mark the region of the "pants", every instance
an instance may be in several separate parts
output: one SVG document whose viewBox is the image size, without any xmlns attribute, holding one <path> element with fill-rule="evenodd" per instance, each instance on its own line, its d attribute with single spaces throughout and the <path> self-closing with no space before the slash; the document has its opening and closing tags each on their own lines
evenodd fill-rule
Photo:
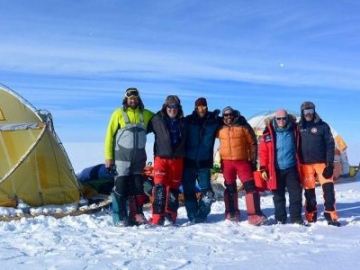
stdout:
<svg viewBox="0 0 360 270">
<path fill-rule="evenodd" d="M 170 159 L 155 157 L 154 164 L 154 183 L 153 194 L 154 198 L 152 208 L 152 222 L 155 224 L 163 224 L 165 216 L 169 219 L 174 223 L 175 223 L 177 216 L 177 211 L 179 204 L 178 202 L 179 188 L 181 184 L 183 173 L 183 158 Z"/>
<path fill-rule="evenodd" d="M 143 205 L 146 200 L 146 196 L 143 192 L 143 183 L 144 179 L 142 175 L 138 174 L 133 175 L 125 176 L 117 176 L 115 179 L 115 183 L 112 195 L 112 213 L 114 224 L 124 223 L 127 225 L 132 225 L 139 224 L 144 222 Z"/>
<path fill-rule="evenodd" d="M 210 181 L 211 173 L 209 168 L 203 168 L 199 169 L 195 168 L 185 168 L 183 176 L 183 184 L 185 202 L 185 206 L 189 220 L 193 222 L 198 222 L 205 221 L 207 217 L 211 210 L 211 205 L 215 200 Z M 200 189 L 201 195 L 199 201 L 196 196 L 196 181 Z"/>
<path fill-rule="evenodd" d="M 226 160 L 222 160 L 223 174 L 226 188 L 224 192 L 225 212 L 225 217 L 231 216 L 231 218 L 235 217 L 237 220 L 240 213 L 238 207 L 238 195 L 236 185 L 236 177 L 238 176 L 243 184 L 246 193 L 245 198 L 249 224 L 257 225 L 262 223 L 264 219 L 264 216 L 261 210 L 260 205 L 260 197 L 259 193 L 256 189 L 250 162 L 238 160 L 236 161 Z"/>
<path fill-rule="evenodd" d="M 326 219 L 331 221 L 337 219 L 336 209 L 335 204 L 335 195 L 333 177 L 327 179 L 322 176 L 323 171 L 326 166 L 325 163 L 317 163 L 313 164 L 301 164 L 301 172 L 303 179 L 302 178 L 303 185 L 305 189 L 305 200 L 306 198 L 305 207 L 305 216 L 309 222 L 315 222 L 317 218 L 317 204 L 315 190 L 316 178 L 318 179 L 322 187 L 324 200 L 325 212 L 324 212 Z"/>
<path fill-rule="evenodd" d="M 286 223 L 287 218 L 285 193 L 287 188 L 289 195 L 289 205 L 290 219 L 292 223 L 301 222 L 302 220 L 301 216 L 302 206 L 302 188 L 300 182 L 299 175 L 296 167 L 292 167 L 284 170 L 277 170 L 277 189 L 273 191 L 273 199 L 275 210 L 275 219 L 279 222 Z"/>
</svg>

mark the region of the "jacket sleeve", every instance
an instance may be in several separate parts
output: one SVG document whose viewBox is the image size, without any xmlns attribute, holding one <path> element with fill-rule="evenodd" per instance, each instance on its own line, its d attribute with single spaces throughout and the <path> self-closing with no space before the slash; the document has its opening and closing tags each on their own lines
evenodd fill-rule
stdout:
<svg viewBox="0 0 360 270">
<path fill-rule="evenodd" d="M 153 132 L 152 125 L 152 118 L 154 117 L 154 113 L 148 110 L 147 109 L 144 113 L 145 122 L 146 126 L 146 130 L 147 134 Z"/>
<path fill-rule="evenodd" d="M 268 171 L 269 167 L 269 151 L 264 139 L 264 135 L 262 135 L 260 139 L 259 150 L 259 159 L 260 167 L 265 167 Z"/>
<path fill-rule="evenodd" d="M 148 124 L 146 128 L 146 132 L 147 134 L 150 133 L 154 132 L 153 121 L 154 123 L 154 117 L 152 118 L 151 119 Z"/>
<path fill-rule="evenodd" d="M 329 125 L 326 123 L 325 122 L 324 129 L 324 137 L 326 148 L 326 160 L 327 164 L 333 164 L 334 160 L 335 150 L 335 144 L 334 139 L 331 132 Z"/>
<path fill-rule="evenodd" d="M 245 126 L 246 129 L 248 134 L 248 142 L 250 146 L 250 157 L 252 162 L 255 162 L 257 159 L 257 139 L 254 131 L 251 126 L 247 123 Z"/>
<path fill-rule="evenodd" d="M 118 129 L 119 129 L 121 113 L 117 110 L 113 112 L 109 121 L 105 137 L 104 150 L 105 159 L 114 159 L 114 153 L 115 137 Z"/>
</svg>

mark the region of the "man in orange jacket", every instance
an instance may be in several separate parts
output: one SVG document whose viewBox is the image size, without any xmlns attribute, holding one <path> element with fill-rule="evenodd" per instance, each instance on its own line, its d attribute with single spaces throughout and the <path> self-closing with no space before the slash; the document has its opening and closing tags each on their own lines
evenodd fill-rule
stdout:
<svg viewBox="0 0 360 270">
<path fill-rule="evenodd" d="M 234 221 L 238 221 L 240 214 L 238 206 L 238 196 L 236 182 L 237 175 L 243 184 L 246 193 L 245 197 L 248 217 L 248 223 L 255 225 L 260 225 L 267 221 L 260 208 L 260 195 L 256 189 L 252 170 L 256 170 L 257 142 L 255 134 L 253 130 L 246 120 L 239 112 L 229 106 L 223 109 L 223 125 L 218 131 L 217 136 L 220 141 L 220 155 L 222 163 L 223 174 L 226 188 L 224 192 L 225 212 L 225 218 Z"/>
</svg>

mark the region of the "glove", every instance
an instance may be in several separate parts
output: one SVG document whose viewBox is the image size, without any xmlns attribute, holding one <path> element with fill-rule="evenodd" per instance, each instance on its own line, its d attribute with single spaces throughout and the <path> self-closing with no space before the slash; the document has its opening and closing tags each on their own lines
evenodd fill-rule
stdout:
<svg viewBox="0 0 360 270">
<path fill-rule="evenodd" d="M 262 178 L 266 181 L 270 180 L 269 179 L 268 173 L 266 169 L 264 168 L 266 167 L 260 167 L 260 170 Z"/>
<path fill-rule="evenodd" d="M 332 177 L 333 175 L 334 165 L 332 164 L 327 164 L 327 165 L 324 169 L 322 175 L 324 178 L 328 179 Z"/>
<path fill-rule="evenodd" d="M 110 165 L 110 166 L 106 168 L 109 174 L 109 175 L 114 176 L 118 175 L 117 174 L 116 166 L 117 165 L 114 164 Z"/>
</svg>

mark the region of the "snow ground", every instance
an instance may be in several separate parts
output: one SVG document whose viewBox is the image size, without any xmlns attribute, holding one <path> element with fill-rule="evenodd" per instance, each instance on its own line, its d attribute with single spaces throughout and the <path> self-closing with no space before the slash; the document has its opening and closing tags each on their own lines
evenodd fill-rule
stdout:
<svg viewBox="0 0 360 270">
<path fill-rule="evenodd" d="M 266 269 L 327 269 L 359 269 L 360 264 L 357 257 L 360 252 L 360 176 L 357 180 L 336 185 L 337 206 L 343 227 L 338 228 L 327 225 L 322 216 L 317 223 L 309 227 L 297 225 L 275 225 L 256 227 L 247 224 L 243 197 L 238 200 L 243 217 L 239 224 L 228 223 L 223 220 L 224 207 L 222 200 L 214 203 L 208 223 L 188 226 L 184 206 L 179 209 L 178 227 L 137 227 L 123 228 L 113 227 L 110 214 L 105 211 L 96 214 L 58 219 L 42 216 L 34 218 L 8 222 L 0 222 L 0 259 L 1 269 L 131 269 Z M 261 198 L 263 211 L 272 219 L 272 195 L 265 195 Z M 317 188 L 318 202 L 322 202 L 321 191 Z M 148 209 L 145 214 L 150 215 Z"/>
</svg>

